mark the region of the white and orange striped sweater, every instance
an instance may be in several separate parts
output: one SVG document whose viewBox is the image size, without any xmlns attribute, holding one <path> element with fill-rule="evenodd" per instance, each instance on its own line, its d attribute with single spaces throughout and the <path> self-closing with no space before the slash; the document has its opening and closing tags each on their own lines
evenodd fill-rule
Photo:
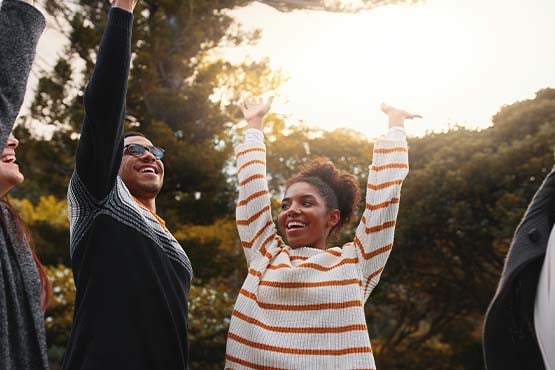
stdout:
<svg viewBox="0 0 555 370">
<path fill-rule="evenodd" d="M 264 143 L 247 141 L 236 148 L 239 183 L 239 197 L 236 214 L 239 233 L 249 267 L 249 272 L 236 302 L 231 320 L 226 351 L 226 369 L 376 369 L 370 343 L 363 307 L 371 292 L 377 284 L 391 250 L 399 204 L 401 185 L 408 172 L 408 156 L 404 130 L 391 129 L 386 138 L 380 139 L 375 143 L 373 159 L 369 174 L 365 209 L 353 242 L 324 250 L 307 247 L 293 248 L 287 245 L 278 234 L 271 215 L 270 198 L 266 176 L 266 153 Z"/>
</svg>

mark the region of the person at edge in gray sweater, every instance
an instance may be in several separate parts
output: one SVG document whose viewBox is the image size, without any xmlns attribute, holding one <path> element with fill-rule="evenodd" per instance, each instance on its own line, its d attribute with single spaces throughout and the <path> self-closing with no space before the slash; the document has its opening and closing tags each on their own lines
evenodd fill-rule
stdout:
<svg viewBox="0 0 555 370">
<path fill-rule="evenodd" d="M 33 250 L 28 229 L 8 202 L 7 193 L 25 179 L 15 161 L 15 153 L 18 142 L 11 132 L 22 104 L 25 93 L 27 81 L 36 52 L 37 43 L 45 27 L 45 20 L 42 14 L 35 8 L 32 0 L 4 0 L 0 7 L 0 142 L 3 148 L 0 164 L 0 328 L 0 370 L 28 370 L 48 369 L 47 353 L 44 323 L 44 313 L 51 293 L 51 289 L 44 269 Z"/>
<path fill-rule="evenodd" d="M 131 34 L 134 9 L 138 0 L 113 0 L 94 71 L 84 95 L 85 115 L 76 156 L 76 167 L 69 184 L 68 195 L 70 227 L 70 251 L 76 287 L 76 297 L 72 331 L 62 365 L 64 370 L 85 369 L 182 370 L 188 367 L 187 325 L 188 299 L 192 270 L 188 257 L 156 212 L 156 197 L 162 187 L 164 175 L 163 150 L 139 133 L 123 134 L 126 96 L 131 57 Z"/>
</svg>

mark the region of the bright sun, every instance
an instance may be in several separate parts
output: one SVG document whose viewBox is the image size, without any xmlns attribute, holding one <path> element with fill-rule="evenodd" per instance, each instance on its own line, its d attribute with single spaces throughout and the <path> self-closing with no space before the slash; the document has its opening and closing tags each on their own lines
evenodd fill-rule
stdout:
<svg viewBox="0 0 555 370">
<path fill-rule="evenodd" d="M 555 48 L 547 48 L 555 31 L 551 15 L 555 13 L 555 3 L 551 0 L 535 0 L 527 4 L 524 15 L 521 2 L 501 0 L 428 0 L 413 6 L 385 6 L 357 14 L 344 14 L 304 11 L 281 13 L 258 2 L 231 12 L 246 28 L 260 28 L 264 35 L 256 47 L 228 51 L 227 55 L 241 61 L 247 54 L 256 57 L 269 57 L 273 65 L 287 73 L 291 79 L 280 89 L 274 108 L 277 112 L 289 114 L 292 122 L 299 120 L 328 129 L 347 127 L 357 129 L 372 138 L 384 132 L 385 123 L 378 106 L 383 101 L 421 113 L 425 118 L 408 126 L 409 135 L 422 135 L 428 130 L 446 130 L 450 125 L 461 124 L 471 127 L 487 127 L 491 117 L 505 104 L 532 97 L 536 90 L 555 85 L 555 74 L 551 68 L 555 63 Z M 344 0 L 349 3 L 358 1 Z"/>
</svg>

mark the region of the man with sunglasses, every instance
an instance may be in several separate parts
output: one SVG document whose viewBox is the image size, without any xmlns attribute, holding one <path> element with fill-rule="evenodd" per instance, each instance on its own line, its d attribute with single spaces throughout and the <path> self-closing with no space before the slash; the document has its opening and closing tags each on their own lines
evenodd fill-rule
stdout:
<svg viewBox="0 0 555 370">
<path fill-rule="evenodd" d="M 131 56 L 132 13 L 138 0 L 112 0 L 112 5 L 94 71 L 84 96 L 85 116 L 76 157 L 76 167 L 71 179 L 68 192 L 70 227 L 70 250 L 76 288 L 76 297 L 72 331 L 62 365 L 64 369 L 149 369 L 182 370 L 187 368 L 188 358 L 187 329 L 188 299 L 192 269 L 186 254 L 156 212 L 156 197 L 162 187 L 164 177 L 163 150 L 155 146 L 144 135 L 133 132 L 123 135 L 126 93 Z"/>
<path fill-rule="evenodd" d="M 123 155 L 119 170 L 119 175 L 133 197 L 139 200 L 140 204 L 145 207 L 154 214 L 156 214 L 155 198 L 163 186 L 164 166 L 162 161 L 164 153 L 163 149 L 152 144 L 143 134 L 136 132 L 129 132 L 125 134 Z"/>
</svg>

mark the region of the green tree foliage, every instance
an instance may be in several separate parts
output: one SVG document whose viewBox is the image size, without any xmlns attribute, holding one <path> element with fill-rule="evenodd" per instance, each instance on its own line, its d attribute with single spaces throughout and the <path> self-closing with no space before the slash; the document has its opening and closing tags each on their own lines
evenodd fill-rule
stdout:
<svg viewBox="0 0 555 370">
<path fill-rule="evenodd" d="M 240 245 L 235 223 L 235 219 L 231 214 L 225 218 L 215 220 L 211 225 L 182 225 L 173 233 L 176 238 L 187 251 L 189 257 L 193 263 L 195 278 L 207 282 L 216 280 L 220 281 L 224 276 L 230 285 L 228 288 L 234 289 L 240 285 L 247 271 L 244 261 L 243 251 Z"/>
<path fill-rule="evenodd" d="M 40 196 L 36 204 L 29 199 L 13 199 L 12 203 L 30 230 L 39 255 L 43 264 L 57 264 L 62 263 L 69 266 L 69 225 L 67 215 L 67 205 L 66 200 L 61 200 L 51 195 L 49 196 Z"/>
<path fill-rule="evenodd" d="M 248 3 L 240 0 L 173 1 L 145 1 L 135 12 L 133 47 L 133 65 L 130 77 L 126 121 L 128 128 L 141 131 L 153 141 L 167 149 L 165 186 L 159 197 L 158 206 L 171 226 L 186 222 L 209 223 L 229 211 L 230 188 L 223 170 L 231 152 L 230 137 L 231 122 L 237 122 L 239 112 L 233 107 L 243 89 L 250 89 L 253 93 L 272 90 L 280 84 L 282 77 L 268 68 L 266 61 L 245 61 L 238 65 L 223 61 L 217 51 L 219 47 L 235 46 L 255 42 L 259 32 L 244 32 L 224 10 Z M 52 139 L 47 141 L 38 139 L 23 126 L 18 133 L 28 150 L 22 145 L 21 162 L 34 164 L 26 168 L 29 181 L 19 189 L 21 194 L 28 194 L 36 201 L 40 195 L 51 194 L 61 197 L 71 174 L 78 135 L 83 117 L 82 95 L 95 63 L 97 48 L 106 23 L 109 2 L 104 0 L 80 0 L 70 7 L 56 1 L 44 0 L 44 6 L 61 23 L 66 22 L 70 42 L 53 71 L 40 79 L 39 86 L 26 127 L 37 121 L 57 129 Z"/>
<path fill-rule="evenodd" d="M 47 267 L 47 271 L 53 290 L 53 295 L 47 311 L 45 320 L 47 337 L 49 359 L 54 365 L 60 363 L 71 328 L 75 298 L 75 286 L 71 269 L 63 265 L 53 265 Z"/>
<path fill-rule="evenodd" d="M 214 370 L 223 368 L 227 333 L 229 326 L 231 314 L 236 296 L 235 292 L 231 293 L 225 283 L 212 283 L 200 286 L 196 285 L 192 286 L 190 293 L 189 329 L 191 344 L 190 350 L 191 360 L 191 369 L 199 369 Z"/>
</svg>

